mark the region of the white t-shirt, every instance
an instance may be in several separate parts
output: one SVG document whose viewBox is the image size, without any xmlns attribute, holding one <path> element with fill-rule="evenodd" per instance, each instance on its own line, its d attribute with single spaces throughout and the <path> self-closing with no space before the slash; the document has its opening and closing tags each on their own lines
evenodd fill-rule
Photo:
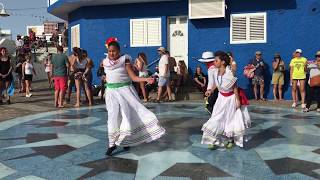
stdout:
<svg viewBox="0 0 320 180">
<path fill-rule="evenodd" d="M 22 39 L 18 40 L 16 40 L 15 43 L 16 47 L 22 47 L 24 44 Z"/>
<path fill-rule="evenodd" d="M 169 68 L 168 66 L 167 72 L 165 72 L 166 70 L 166 65 L 170 64 L 169 63 L 168 59 L 169 59 L 168 55 L 162 55 L 159 62 L 159 76 L 164 77 L 169 77 L 170 75 Z"/>
</svg>

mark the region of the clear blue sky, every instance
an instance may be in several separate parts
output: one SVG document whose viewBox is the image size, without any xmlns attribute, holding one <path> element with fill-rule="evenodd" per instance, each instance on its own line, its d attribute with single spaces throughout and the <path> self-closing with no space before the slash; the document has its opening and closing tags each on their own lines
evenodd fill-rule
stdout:
<svg viewBox="0 0 320 180">
<path fill-rule="evenodd" d="M 3 29 L 11 29 L 13 35 L 13 39 L 18 34 L 26 35 L 26 26 L 29 25 L 42 25 L 44 20 L 55 21 L 60 20 L 48 13 L 46 8 L 47 6 L 47 0 L 0 0 L 1 4 L 2 2 L 10 15 L 9 17 L 0 17 L 0 28 Z"/>
</svg>

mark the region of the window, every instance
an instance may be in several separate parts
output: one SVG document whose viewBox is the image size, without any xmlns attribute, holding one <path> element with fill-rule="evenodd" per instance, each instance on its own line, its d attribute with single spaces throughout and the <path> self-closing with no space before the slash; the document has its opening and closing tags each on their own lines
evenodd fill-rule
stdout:
<svg viewBox="0 0 320 180">
<path fill-rule="evenodd" d="M 80 25 L 78 24 L 79 25 L 72 26 L 71 29 L 71 48 L 75 47 L 79 47 L 80 49 Z"/>
<path fill-rule="evenodd" d="M 150 19 L 131 19 L 130 22 L 130 43 L 131 47 L 155 46 L 161 46 L 161 18 L 154 18 Z"/>
<path fill-rule="evenodd" d="M 194 19 L 213 18 L 218 18 L 225 17 L 225 0 L 189 0 L 189 19 Z"/>
<path fill-rule="evenodd" d="M 265 43 L 267 42 L 266 27 L 267 29 L 266 20 L 266 13 L 251 13 L 249 14 L 232 14 L 231 17 L 230 39 L 230 43 L 233 44 L 258 43 Z"/>
</svg>

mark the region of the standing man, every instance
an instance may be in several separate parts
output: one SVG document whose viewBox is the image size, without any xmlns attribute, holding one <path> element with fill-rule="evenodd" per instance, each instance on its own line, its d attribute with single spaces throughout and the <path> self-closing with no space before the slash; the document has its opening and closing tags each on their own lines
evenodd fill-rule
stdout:
<svg viewBox="0 0 320 180">
<path fill-rule="evenodd" d="M 69 66 L 68 80 L 67 84 L 68 84 L 67 92 L 67 96 L 66 100 L 69 104 L 70 100 L 70 99 L 72 92 L 73 87 L 75 87 L 75 79 L 74 75 L 75 73 L 74 69 L 74 65 L 79 55 L 80 49 L 77 47 L 73 47 L 72 51 L 73 51 L 72 55 L 69 56 L 68 60 L 70 67 Z"/>
<path fill-rule="evenodd" d="M 214 64 L 215 60 L 215 57 L 213 53 L 214 52 L 208 51 L 202 53 L 202 58 L 197 61 L 204 63 L 207 67 L 208 71 L 208 82 L 207 89 L 205 93 L 206 97 L 206 110 L 211 114 L 213 110 L 213 108 L 218 97 L 218 93 L 219 93 L 218 89 L 216 87 L 214 73 L 217 69 Z M 218 50 L 217 54 L 221 53 Z"/>
<path fill-rule="evenodd" d="M 166 86 L 169 99 L 169 101 L 172 101 L 172 94 L 170 84 L 170 79 L 169 81 L 170 76 L 169 65 L 169 57 L 167 53 L 166 54 L 166 50 L 164 47 L 160 47 L 158 50 L 159 56 L 160 54 L 159 69 L 159 75 L 158 90 L 158 94 L 156 102 L 160 102 L 160 98 L 163 90 L 163 87 Z"/>
<path fill-rule="evenodd" d="M 18 33 L 17 38 L 15 42 L 16 48 L 16 57 L 18 57 L 20 52 L 22 52 L 23 47 L 24 43 L 22 37 L 21 39 L 21 34 L 20 36 Z"/>
<path fill-rule="evenodd" d="M 251 60 L 250 60 L 249 64 L 253 64 L 254 65 L 256 69 L 254 73 L 254 76 L 252 80 L 253 88 L 254 92 L 255 100 L 259 100 L 258 97 L 258 86 L 260 86 L 260 100 L 264 101 L 266 100 L 264 97 L 264 74 L 265 64 L 263 59 L 262 58 L 262 52 L 260 51 L 256 51 L 255 56 L 256 57 Z"/>
<path fill-rule="evenodd" d="M 52 66 L 54 82 L 55 92 L 55 106 L 61 108 L 65 107 L 63 105 L 63 103 L 64 99 L 66 90 L 67 90 L 67 74 L 69 66 L 68 58 L 63 52 L 63 47 L 61 46 L 57 46 L 57 54 L 53 55 L 52 60 Z"/>
</svg>

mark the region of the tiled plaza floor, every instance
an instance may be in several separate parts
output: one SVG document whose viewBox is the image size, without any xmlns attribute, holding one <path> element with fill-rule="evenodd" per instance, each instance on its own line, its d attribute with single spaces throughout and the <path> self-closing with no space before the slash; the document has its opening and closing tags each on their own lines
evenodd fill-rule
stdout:
<svg viewBox="0 0 320 180">
<path fill-rule="evenodd" d="M 103 105 L 73 109 L 69 109 L 42 113 L 19 117 L 6 121 L 0 122 L 0 179 L 10 180 L 15 179 L 99 179 L 122 180 L 132 179 L 143 180 L 184 180 L 191 179 L 195 180 L 218 179 L 320 179 L 320 115 L 315 112 L 303 113 L 291 110 L 253 105 L 249 108 L 253 123 L 253 127 L 247 132 L 245 145 L 243 149 L 236 147 L 230 150 L 220 149 L 212 151 L 205 146 L 200 144 L 201 136 L 201 127 L 209 117 L 201 103 L 183 102 L 176 103 L 147 104 L 148 108 L 152 110 L 166 129 L 167 135 L 157 141 L 131 148 L 128 153 L 118 148 L 113 157 L 106 158 L 104 154 L 106 149 L 106 111 Z"/>
</svg>

